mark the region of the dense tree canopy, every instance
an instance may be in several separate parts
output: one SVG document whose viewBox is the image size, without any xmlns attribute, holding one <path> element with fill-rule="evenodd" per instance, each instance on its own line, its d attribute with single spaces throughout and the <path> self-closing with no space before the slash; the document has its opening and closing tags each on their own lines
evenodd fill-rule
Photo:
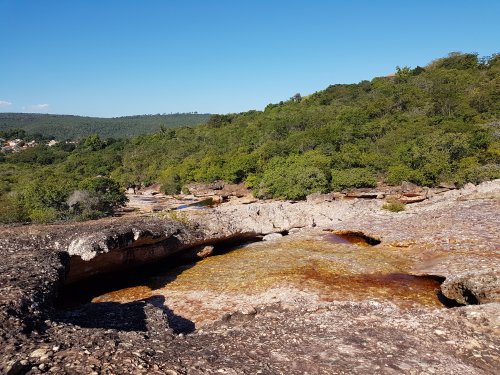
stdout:
<svg viewBox="0 0 500 375">
<path fill-rule="evenodd" d="M 393 185 L 405 181 L 432 186 L 441 182 L 474 183 L 500 177 L 500 55 L 480 59 L 476 54 L 453 53 L 424 67 L 398 67 L 394 76 L 379 77 L 356 84 L 339 84 L 307 96 L 295 95 L 288 101 L 268 105 L 264 111 L 250 111 L 238 114 L 212 115 L 204 125 L 166 129 L 127 140 L 104 139 L 94 135 L 82 140 L 74 150 L 61 145 L 49 148 L 42 146 L 0 159 L 0 204 L 19 218 L 39 220 L 40 214 L 31 212 L 47 206 L 49 219 L 70 210 L 67 202 L 72 192 L 81 190 L 81 181 L 98 176 L 110 178 L 123 188 L 160 182 L 167 193 L 178 193 L 186 183 L 219 180 L 247 183 L 258 197 L 300 199 L 312 192 L 374 186 L 379 180 Z M 65 202 L 66 206 L 58 206 L 55 202 Z"/>
<path fill-rule="evenodd" d="M 32 139 L 37 139 L 42 134 L 60 140 L 83 138 L 96 133 L 102 137 L 123 138 L 136 136 L 147 133 L 158 131 L 165 131 L 170 128 L 205 123 L 210 116 L 209 114 L 187 113 L 144 115 L 109 118 L 88 117 L 64 115 L 15 113 L 0 113 L 0 134 L 9 132 L 22 130 L 24 135 Z"/>
</svg>

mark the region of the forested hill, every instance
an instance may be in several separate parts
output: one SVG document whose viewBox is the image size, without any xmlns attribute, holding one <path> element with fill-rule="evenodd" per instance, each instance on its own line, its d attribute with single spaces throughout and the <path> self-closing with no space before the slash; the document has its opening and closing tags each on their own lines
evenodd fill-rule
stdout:
<svg viewBox="0 0 500 375">
<path fill-rule="evenodd" d="M 0 131 L 4 131 L 10 129 L 20 129 L 25 130 L 27 134 L 40 134 L 46 137 L 52 136 L 59 140 L 72 139 L 80 139 L 88 136 L 92 134 L 97 134 L 105 138 L 109 137 L 116 138 L 127 138 L 158 131 L 162 128 L 174 128 L 174 127 L 195 125 L 205 123 L 211 115 L 207 114 L 188 113 L 144 115 L 109 118 L 88 117 L 65 115 L 38 114 L 18 113 L 0 113 Z"/>
<path fill-rule="evenodd" d="M 421 185 L 434 186 L 442 182 L 462 185 L 467 182 L 475 183 L 500 177 L 500 54 L 481 59 L 475 54 L 454 53 L 421 67 L 398 67 L 394 76 L 373 78 L 356 84 L 338 84 L 308 96 L 294 95 L 288 100 L 267 106 L 264 111 L 250 111 L 238 114 L 212 115 L 205 125 L 169 129 L 128 139 L 105 140 L 93 135 L 74 145 L 61 143 L 53 147 L 39 146 L 21 152 L 0 156 L 0 222 L 22 220 L 47 221 L 76 216 L 87 218 L 98 216 L 102 209 L 92 206 L 97 198 L 81 201 L 79 206 L 69 205 L 71 193 L 79 190 L 106 193 L 113 184 L 115 192 L 132 185 L 147 185 L 158 181 L 167 193 L 177 193 L 189 182 L 223 180 L 231 182 L 243 182 L 253 189 L 254 195 L 264 198 L 302 199 L 309 193 L 373 186 L 378 182 L 397 184 L 408 181 Z"/>
</svg>

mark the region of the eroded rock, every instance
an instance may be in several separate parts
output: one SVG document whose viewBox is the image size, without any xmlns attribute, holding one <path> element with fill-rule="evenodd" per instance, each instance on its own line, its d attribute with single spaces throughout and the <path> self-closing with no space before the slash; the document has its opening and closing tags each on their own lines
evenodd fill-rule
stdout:
<svg viewBox="0 0 500 375">
<path fill-rule="evenodd" d="M 441 287 L 442 292 L 446 297 L 464 305 L 489 303 L 494 302 L 500 302 L 500 269 L 489 269 L 452 276 L 444 281 Z"/>
<path fill-rule="evenodd" d="M 500 266 L 497 243 L 500 230 L 498 221 L 500 180 L 460 190 L 451 190 L 410 206 L 401 216 L 382 211 L 378 200 L 335 201 L 318 204 L 276 202 L 227 207 L 193 213 L 186 224 L 157 218 L 107 219 L 96 222 L 42 226 L 13 226 L 0 228 L 0 373 L 51 371 L 57 373 L 181 373 L 212 372 L 301 374 L 306 373 L 340 373 L 348 369 L 353 373 L 437 373 L 495 374 L 500 365 L 500 340 L 498 334 L 500 307 L 496 291 Z M 283 306 L 278 293 L 273 303 L 252 307 L 256 313 L 229 314 L 241 317 L 204 327 L 202 332 L 187 333 L 193 328 L 190 322 L 178 314 L 168 301 L 151 300 L 127 304 L 109 303 L 87 305 L 68 311 L 54 311 L 52 304 L 60 284 L 68 270 L 70 243 L 73 256 L 98 259 L 112 253 L 134 254 L 133 261 L 153 247 L 175 238 L 182 246 L 176 247 L 180 251 L 203 245 L 210 245 L 209 241 L 266 234 L 313 226 L 377 234 L 383 242 L 380 246 L 367 248 L 366 256 L 381 246 L 394 257 L 394 265 L 411 269 L 414 274 L 447 277 L 441 289 L 449 297 L 472 304 L 468 292 L 481 304 L 451 309 L 403 308 L 384 301 L 319 301 L 288 292 L 291 303 Z M 28 356 L 42 347 L 50 349 L 43 356 Z M 174 334 L 170 331 L 175 324 L 183 329 Z M 356 246 L 346 252 L 361 251 Z M 406 247 L 389 247 L 399 243 Z"/>
</svg>

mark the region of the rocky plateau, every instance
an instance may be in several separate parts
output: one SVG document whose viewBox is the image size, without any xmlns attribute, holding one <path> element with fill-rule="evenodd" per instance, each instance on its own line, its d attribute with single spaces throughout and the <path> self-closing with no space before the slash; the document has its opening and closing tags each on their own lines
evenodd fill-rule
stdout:
<svg viewBox="0 0 500 375">
<path fill-rule="evenodd" d="M 405 212 L 390 212 L 381 208 L 388 191 L 361 192 L 339 196 L 318 194 L 303 202 L 263 202 L 222 204 L 214 208 L 131 215 L 89 222 L 46 225 L 14 225 L 0 227 L 0 373 L 11 374 L 366 374 L 496 374 L 500 364 L 500 180 L 460 188 L 398 192 L 400 199 L 410 198 Z"/>
</svg>

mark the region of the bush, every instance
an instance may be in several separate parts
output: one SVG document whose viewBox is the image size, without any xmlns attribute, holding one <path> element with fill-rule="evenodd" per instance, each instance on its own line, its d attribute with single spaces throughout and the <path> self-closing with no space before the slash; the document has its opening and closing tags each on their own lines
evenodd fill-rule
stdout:
<svg viewBox="0 0 500 375">
<path fill-rule="evenodd" d="M 373 173 L 370 169 L 366 168 L 349 168 L 351 169 L 340 170 L 336 169 L 332 170 L 331 175 L 332 183 L 331 181 L 331 186 L 334 191 L 345 189 L 354 188 L 371 187 L 375 187 L 377 182 L 375 177 Z"/>
<path fill-rule="evenodd" d="M 387 199 L 386 203 L 384 203 L 381 208 L 389 211 L 392 212 L 400 212 L 405 210 L 406 209 L 406 205 L 396 199 Z"/>
<path fill-rule="evenodd" d="M 94 218 L 111 214 L 116 208 L 126 203 L 127 199 L 124 193 L 121 189 L 118 183 L 109 178 L 100 176 L 85 179 L 80 182 L 79 187 L 80 191 L 74 191 L 68 202 L 74 215 L 84 215 L 84 218 Z"/>
<path fill-rule="evenodd" d="M 26 185 L 22 191 L 21 195 L 22 203 L 28 213 L 29 218 L 34 221 L 41 222 L 55 221 L 63 217 L 68 208 L 66 201 L 71 190 L 68 185 L 61 181 L 57 181 L 53 178 L 48 178 L 45 180 L 36 180 Z"/>
<path fill-rule="evenodd" d="M 298 155 L 292 155 L 286 158 L 278 157 L 271 160 L 263 174 L 262 178 L 255 193 L 259 197 L 291 199 L 302 199 L 314 192 L 327 192 L 329 185 L 328 176 L 325 170 L 327 164 L 323 158 L 315 152 Z"/>
<path fill-rule="evenodd" d="M 476 157 L 468 157 L 463 159 L 458 163 L 458 168 L 455 175 L 455 181 L 459 186 L 463 185 L 468 182 L 476 184 L 485 181 L 500 178 L 500 166 L 497 164 L 493 164 L 481 165 Z"/>
<path fill-rule="evenodd" d="M 169 195 L 173 195 L 177 194 L 181 191 L 182 185 L 180 176 L 176 173 L 170 168 L 163 172 L 160 176 L 159 181 L 161 185 L 161 189 L 165 194 Z"/>
<path fill-rule="evenodd" d="M 257 166 L 257 159 L 254 155 L 250 155 L 242 153 L 237 155 L 232 155 L 225 163 L 223 167 L 223 179 L 229 182 L 238 183 L 244 180 L 250 173 L 255 173 Z"/>
<path fill-rule="evenodd" d="M 7 193 L 9 194 L 0 195 L 0 223 L 12 223 L 17 222 L 28 221 L 28 215 L 22 203 L 17 194 L 11 193 Z"/>
<path fill-rule="evenodd" d="M 53 207 L 45 207 L 43 208 L 36 208 L 29 210 L 29 218 L 32 222 L 39 223 L 48 223 L 56 221 L 61 218 L 61 213 Z"/>
<path fill-rule="evenodd" d="M 402 183 L 400 182 L 407 181 L 412 182 L 417 184 L 421 184 L 424 178 L 420 172 L 409 167 L 404 165 L 397 165 L 388 167 L 388 172 L 385 180 L 388 184 L 393 185 L 398 185 Z"/>
</svg>

